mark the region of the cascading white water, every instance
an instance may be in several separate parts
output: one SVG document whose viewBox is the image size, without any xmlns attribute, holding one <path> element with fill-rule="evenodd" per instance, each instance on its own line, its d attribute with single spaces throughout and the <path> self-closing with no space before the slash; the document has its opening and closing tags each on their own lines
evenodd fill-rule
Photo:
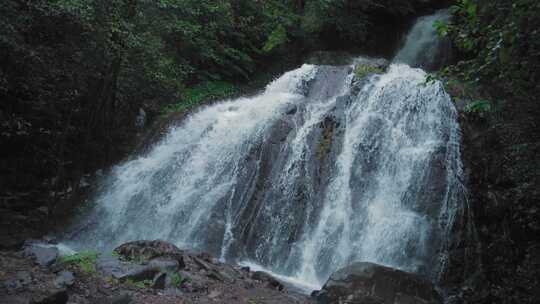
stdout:
<svg viewBox="0 0 540 304">
<path fill-rule="evenodd" d="M 160 238 L 171 239 L 182 246 L 196 247 L 194 236 L 198 227 L 206 222 L 214 205 L 235 187 L 236 177 L 244 168 L 236 167 L 239 160 L 249 154 L 250 147 L 263 139 L 270 125 L 282 115 L 287 106 L 293 105 L 302 99 L 302 86 L 315 76 L 316 67 L 305 64 L 302 68 L 288 73 L 268 86 L 265 93 L 253 98 L 242 98 L 208 107 L 192 115 L 181 125 L 170 130 L 165 138 L 147 154 L 115 167 L 106 180 L 102 182 L 103 188 L 95 199 L 96 208 L 89 220 L 95 225 L 89 232 L 88 238 L 99 248 L 111 247 L 123 241 L 143 238 L 150 239 Z"/>
<path fill-rule="evenodd" d="M 313 286 L 320 286 L 333 271 L 353 261 L 369 261 L 433 275 L 444 258 L 444 237 L 460 198 L 461 162 L 459 152 L 459 131 L 454 106 L 439 82 L 425 83 L 426 72 L 396 62 L 384 74 L 355 79 L 352 66 L 337 67 L 305 65 L 272 82 L 262 94 L 254 97 L 225 101 L 200 109 L 174 128 L 147 153 L 117 166 L 103 181 L 93 201 L 94 206 L 66 242 L 75 248 L 88 247 L 109 249 L 131 239 L 165 239 L 185 248 L 209 251 L 222 259 L 256 263 L 276 273 Z"/>
<path fill-rule="evenodd" d="M 446 197 L 445 195 L 459 189 L 461 170 L 459 155 L 459 132 L 455 109 L 440 83 L 425 85 L 426 73 L 401 64 L 393 64 L 385 75 L 372 77 L 359 94 L 353 97 L 354 103 L 345 111 L 343 149 L 337 158 L 337 169 L 326 192 L 322 211 L 318 222 L 302 241 L 302 267 L 297 274 L 308 281 L 314 278 L 325 279 L 326 275 L 320 276 L 320 261 L 325 261 L 325 274 L 353 261 L 370 261 L 418 272 L 432 258 L 434 241 L 438 243 L 441 234 L 438 230 L 446 225 L 438 220 L 446 218 L 458 202 L 456 196 Z M 424 191 L 437 190 L 429 199 L 422 198 Z M 435 208 L 438 212 L 427 210 Z"/>
</svg>

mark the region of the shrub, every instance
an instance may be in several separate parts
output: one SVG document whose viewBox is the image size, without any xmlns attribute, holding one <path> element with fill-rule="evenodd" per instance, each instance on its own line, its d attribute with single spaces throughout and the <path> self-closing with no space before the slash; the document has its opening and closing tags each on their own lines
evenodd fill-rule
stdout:
<svg viewBox="0 0 540 304">
<path fill-rule="evenodd" d="M 77 265 L 83 272 L 87 273 L 91 273 L 95 272 L 95 263 L 97 259 L 98 255 L 96 252 L 83 252 L 72 255 L 64 256 L 60 257 L 60 263 L 64 265 Z"/>
<path fill-rule="evenodd" d="M 211 81 L 202 83 L 184 91 L 180 102 L 166 106 L 162 111 L 163 113 L 180 112 L 187 110 L 198 104 L 205 101 L 229 98 L 236 94 L 238 90 L 236 86 L 230 83 L 221 81 Z"/>
</svg>

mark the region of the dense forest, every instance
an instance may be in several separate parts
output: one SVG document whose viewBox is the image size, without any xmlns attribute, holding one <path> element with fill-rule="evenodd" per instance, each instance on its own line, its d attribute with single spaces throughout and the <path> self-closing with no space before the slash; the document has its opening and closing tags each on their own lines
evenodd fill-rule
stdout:
<svg viewBox="0 0 540 304">
<path fill-rule="evenodd" d="M 469 219 L 460 224 L 476 226 L 458 235 L 455 245 L 459 258 L 480 261 L 474 268 L 460 260 L 452 264 L 445 280 L 459 297 L 473 303 L 525 303 L 538 293 L 531 282 L 538 282 L 538 259 L 540 246 L 535 238 L 540 231 L 539 208 L 540 141 L 538 127 L 540 114 L 540 1 L 534 0 L 196 0 L 3 0 L 0 6 L 0 228 L 0 248 L 18 248 L 25 239 L 40 236 L 63 220 L 77 205 L 78 194 L 84 191 L 95 174 L 124 158 L 131 152 L 153 123 L 187 111 L 205 102 L 231 97 L 262 88 L 259 79 L 268 80 L 287 69 L 297 66 L 313 51 L 341 51 L 391 58 L 416 17 L 450 6 L 450 21 L 433 23 L 439 35 L 452 43 L 452 60 L 430 77 L 442 80 L 459 108 L 464 141 L 463 155 L 471 194 Z M 468 289 L 459 287 L 467 279 Z M 479 245 L 484 248 L 477 258 Z"/>
</svg>

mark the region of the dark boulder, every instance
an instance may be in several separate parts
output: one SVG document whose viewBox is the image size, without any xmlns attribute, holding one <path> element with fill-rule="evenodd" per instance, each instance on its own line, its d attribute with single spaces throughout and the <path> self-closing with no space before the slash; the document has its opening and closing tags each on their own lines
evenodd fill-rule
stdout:
<svg viewBox="0 0 540 304">
<path fill-rule="evenodd" d="M 151 241 L 145 240 L 137 241 L 126 243 L 113 250 L 123 257 L 129 260 L 136 260 L 138 261 L 154 259 L 160 257 L 171 258 L 176 260 L 180 263 L 180 267 L 184 266 L 183 256 L 184 258 L 184 252 L 174 245 L 170 243 L 160 240 L 155 240 Z"/>
<path fill-rule="evenodd" d="M 122 278 L 126 273 L 130 272 L 133 268 L 139 266 L 135 264 L 128 261 L 124 261 L 120 260 L 117 256 L 107 255 L 100 255 L 97 259 L 95 265 L 96 265 L 96 269 L 102 276 L 107 277 L 112 277 L 116 279 Z"/>
<path fill-rule="evenodd" d="M 113 256 L 102 256 L 96 262 L 96 269 L 103 275 L 112 277 L 121 281 L 130 280 L 137 281 L 152 280 L 161 273 L 174 273 L 181 269 L 178 261 L 173 259 L 158 258 L 149 261 L 145 261 L 142 263 L 136 263 L 127 261 L 123 261 Z"/>
<path fill-rule="evenodd" d="M 167 280 L 167 273 L 160 273 L 153 278 L 152 287 L 154 289 L 165 289 Z"/>
<path fill-rule="evenodd" d="M 61 271 L 57 276 L 54 281 L 54 285 L 59 288 L 71 286 L 75 283 L 75 278 L 72 272 L 68 271 Z"/>
<path fill-rule="evenodd" d="M 26 297 L 18 295 L 3 295 L 1 296 L 0 297 L 0 303 L 19 304 L 30 304 L 30 299 L 29 299 Z"/>
<path fill-rule="evenodd" d="M 412 304 L 417 303 L 428 304 L 442 303 L 440 297 L 431 282 L 417 275 L 388 267 L 366 262 L 357 262 L 339 270 L 332 275 L 323 287 L 321 291 L 314 293 L 318 303 L 331 304 L 343 303 L 382 304 Z"/>
<path fill-rule="evenodd" d="M 59 250 L 55 247 L 47 246 L 47 244 L 43 244 L 36 242 L 27 242 L 24 247 L 23 251 L 24 255 L 32 258 L 38 264 L 42 266 L 50 266 L 55 262 L 59 255 Z"/>
<path fill-rule="evenodd" d="M 50 290 L 48 294 L 47 294 L 41 298 L 36 300 L 31 303 L 40 304 L 64 304 L 68 302 L 69 297 L 67 291 L 68 290 L 61 288 L 63 289 L 54 289 Z"/>
<path fill-rule="evenodd" d="M 119 293 L 111 296 L 100 301 L 97 303 L 112 304 L 128 304 L 133 303 L 133 296 L 128 292 L 123 291 Z"/>
<path fill-rule="evenodd" d="M 257 271 L 252 274 L 252 279 L 262 282 L 266 283 L 266 285 L 270 288 L 282 291 L 284 288 L 283 284 L 268 273 L 261 271 Z"/>
</svg>

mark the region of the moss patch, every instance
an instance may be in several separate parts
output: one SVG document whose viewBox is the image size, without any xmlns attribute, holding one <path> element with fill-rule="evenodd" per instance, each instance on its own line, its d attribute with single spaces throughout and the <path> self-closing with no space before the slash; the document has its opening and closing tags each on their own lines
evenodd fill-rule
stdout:
<svg viewBox="0 0 540 304">
<path fill-rule="evenodd" d="M 214 81 L 212 82 L 205 82 L 186 90 L 182 93 L 181 100 L 177 103 L 167 105 L 162 111 L 163 114 L 178 112 L 183 112 L 190 109 L 195 106 L 209 100 L 216 100 L 229 98 L 233 96 L 238 92 L 238 88 L 233 83 L 218 81 Z"/>
<path fill-rule="evenodd" d="M 95 263 L 97 259 L 98 255 L 96 252 L 83 252 L 72 255 L 60 257 L 60 263 L 66 265 L 75 265 L 79 267 L 83 272 L 87 273 L 91 273 L 95 272 Z"/>
<path fill-rule="evenodd" d="M 321 137 L 318 143 L 315 156 L 319 161 L 323 161 L 330 151 L 334 131 L 334 127 L 332 123 L 328 126 L 324 126 L 323 132 Z"/>
<path fill-rule="evenodd" d="M 370 74 L 377 73 L 382 73 L 385 71 L 381 68 L 376 66 L 365 64 L 357 64 L 354 69 L 354 73 L 356 78 L 359 79 L 363 78 L 368 75 Z"/>
</svg>

